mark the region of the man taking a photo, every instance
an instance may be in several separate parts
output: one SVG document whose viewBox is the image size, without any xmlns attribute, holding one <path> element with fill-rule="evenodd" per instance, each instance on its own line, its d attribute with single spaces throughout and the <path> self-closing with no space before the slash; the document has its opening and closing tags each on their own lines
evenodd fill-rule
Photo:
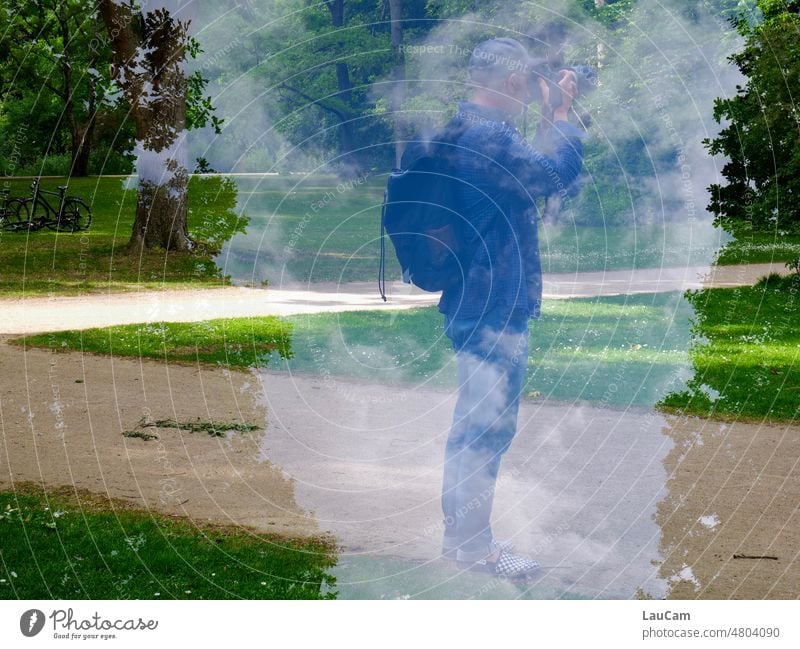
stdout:
<svg viewBox="0 0 800 649">
<path fill-rule="evenodd" d="M 457 141 L 456 170 L 461 181 L 456 200 L 459 212 L 469 224 L 470 249 L 476 250 L 464 271 L 463 282 L 443 291 L 438 309 L 444 314 L 444 329 L 456 353 L 459 383 L 459 395 L 445 453 L 442 504 L 445 526 L 442 555 L 471 570 L 486 571 L 505 578 L 524 578 L 535 572 L 539 565 L 529 557 L 514 553 L 512 542 L 494 539 L 490 522 L 495 487 L 501 460 L 516 433 L 519 399 L 527 367 L 529 319 L 539 319 L 542 290 L 535 199 L 565 191 L 580 172 L 582 158 L 581 131 L 567 121 L 576 88 L 575 73 L 561 70 L 558 82 L 561 98 L 558 108 L 550 110 L 548 84 L 535 74 L 535 63 L 520 43 L 507 37 L 481 42 L 472 53 L 468 70 L 474 90 L 469 101 L 460 102 L 457 117 L 470 125 Z M 518 131 L 513 120 L 539 95 L 546 115 L 553 114 L 545 127 L 547 156 L 531 147 Z"/>
</svg>

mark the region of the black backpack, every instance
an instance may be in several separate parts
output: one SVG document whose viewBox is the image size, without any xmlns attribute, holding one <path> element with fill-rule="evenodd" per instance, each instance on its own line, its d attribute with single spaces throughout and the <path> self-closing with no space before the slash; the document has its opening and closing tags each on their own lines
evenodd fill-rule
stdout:
<svg viewBox="0 0 800 649">
<path fill-rule="evenodd" d="M 462 181 L 456 175 L 457 141 L 469 127 L 468 122 L 454 118 L 435 136 L 429 141 L 418 139 L 410 142 L 405 151 L 400 170 L 394 170 L 388 178 L 381 215 L 380 262 L 378 280 L 380 295 L 385 302 L 385 233 L 389 234 L 403 273 L 403 281 L 413 284 L 424 290 L 434 292 L 449 288 L 461 282 L 472 253 L 467 247 L 466 228 L 470 227 L 458 209 L 455 192 Z"/>
</svg>

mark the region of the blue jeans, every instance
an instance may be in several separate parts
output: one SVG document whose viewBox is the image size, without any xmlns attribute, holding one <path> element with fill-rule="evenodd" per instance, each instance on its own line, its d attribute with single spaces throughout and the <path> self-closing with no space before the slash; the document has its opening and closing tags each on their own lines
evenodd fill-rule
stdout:
<svg viewBox="0 0 800 649">
<path fill-rule="evenodd" d="M 490 521 L 495 485 L 502 456 L 509 447 L 516 432 L 519 398 L 524 381 L 528 354 L 528 331 L 527 318 L 495 324 L 473 320 L 453 320 L 445 315 L 445 333 L 451 339 L 456 355 L 459 384 L 459 394 L 445 452 L 442 503 L 445 525 L 445 546 L 458 548 L 457 559 L 465 561 L 480 560 L 486 556 L 493 538 Z"/>
</svg>

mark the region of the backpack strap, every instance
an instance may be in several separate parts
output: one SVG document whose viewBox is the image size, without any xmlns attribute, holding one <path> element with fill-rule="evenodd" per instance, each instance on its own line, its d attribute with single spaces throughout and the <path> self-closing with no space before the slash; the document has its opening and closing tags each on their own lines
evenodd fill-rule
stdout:
<svg viewBox="0 0 800 649">
<path fill-rule="evenodd" d="M 384 199 L 381 208 L 381 224 L 380 247 L 380 256 L 378 276 L 378 286 L 383 302 L 387 301 L 385 289 L 385 220 L 386 206 L 388 198 L 388 190 L 384 190 Z"/>
</svg>

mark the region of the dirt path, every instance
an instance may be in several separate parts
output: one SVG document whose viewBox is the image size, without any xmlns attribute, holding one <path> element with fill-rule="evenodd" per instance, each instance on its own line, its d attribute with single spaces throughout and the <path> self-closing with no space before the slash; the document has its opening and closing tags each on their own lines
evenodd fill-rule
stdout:
<svg viewBox="0 0 800 649">
<path fill-rule="evenodd" d="M 33 350 L 25 351 L 0 339 L 0 483 L 7 485 L 15 481 L 32 481 L 45 485 L 73 485 L 128 500 L 169 513 L 245 525 L 294 535 L 316 532 L 313 520 L 294 503 L 292 481 L 264 458 L 259 458 L 251 437 L 237 432 L 223 438 L 173 429 L 143 429 L 159 436 L 154 441 L 123 437 L 123 431 L 135 430 L 142 417 L 183 421 L 196 419 L 256 424 L 263 429 L 266 413 L 257 399 L 257 382 L 245 373 L 143 362 Z"/>
<path fill-rule="evenodd" d="M 215 318 L 272 315 L 282 316 L 309 313 L 380 309 L 404 309 L 437 304 L 439 296 L 396 282 L 387 286 L 388 302 L 381 301 L 375 282 L 357 282 L 346 284 L 316 284 L 310 286 L 290 286 L 266 289 L 235 287 L 198 290 L 173 290 L 104 294 L 76 297 L 40 297 L 0 301 L 0 334 L 20 334 L 160 321 L 195 321 Z M 557 299 L 670 291 L 704 287 L 746 285 L 771 272 L 787 273 L 784 264 L 759 264 L 742 266 L 667 268 L 568 274 L 545 274 L 544 291 L 546 299 Z"/>
<path fill-rule="evenodd" d="M 436 556 L 441 532 L 438 503 L 442 451 L 455 396 L 447 392 L 392 388 L 329 377 L 292 376 L 267 372 L 261 374 L 20 349 L 0 342 L 0 485 L 19 480 L 82 487 L 165 511 L 291 535 L 333 532 L 349 556 L 398 556 L 424 561 Z M 800 511 L 800 427 L 733 425 L 688 418 L 679 420 L 644 411 L 618 411 L 576 404 L 553 404 L 527 400 L 521 406 L 519 435 L 504 461 L 495 507 L 495 532 L 534 554 L 545 567 L 539 584 L 567 594 L 601 597 L 663 596 L 725 598 L 796 598 L 800 581 Z M 161 428 L 153 441 L 123 437 L 122 431 L 135 429 L 142 416 L 158 419 L 234 421 L 258 424 L 258 431 L 218 437 Z M 733 555 L 773 556 L 777 559 L 736 559 Z"/>
</svg>

